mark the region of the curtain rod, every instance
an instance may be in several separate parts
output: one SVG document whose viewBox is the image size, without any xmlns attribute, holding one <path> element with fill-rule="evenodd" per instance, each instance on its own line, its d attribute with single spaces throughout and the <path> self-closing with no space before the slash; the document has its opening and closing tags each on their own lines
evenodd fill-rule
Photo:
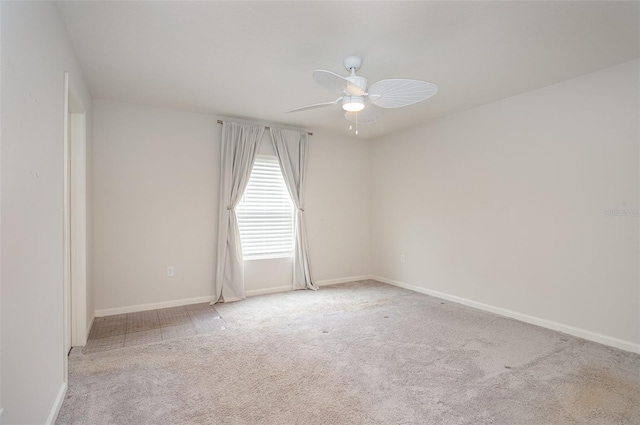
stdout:
<svg viewBox="0 0 640 425">
<path fill-rule="evenodd" d="M 218 125 L 219 124 L 223 124 L 223 121 L 221 120 L 217 120 Z M 313 136 L 313 133 L 312 132 L 308 132 L 306 133 L 310 136 Z M 270 130 L 270 127 L 269 126 L 265 126 L 266 131 L 267 130 Z"/>
</svg>

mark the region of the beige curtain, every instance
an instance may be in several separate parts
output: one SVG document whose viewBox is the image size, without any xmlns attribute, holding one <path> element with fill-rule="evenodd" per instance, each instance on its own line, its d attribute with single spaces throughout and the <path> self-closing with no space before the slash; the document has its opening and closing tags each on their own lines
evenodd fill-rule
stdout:
<svg viewBox="0 0 640 425">
<path fill-rule="evenodd" d="M 291 130 L 272 128 L 271 133 L 273 145 L 280 164 L 287 187 L 295 207 L 294 230 L 293 281 L 293 289 L 318 289 L 313 280 L 311 273 L 304 216 L 304 186 L 305 180 L 308 137 L 307 133 Z"/>
<path fill-rule="evenodd" d="M 241 243 L 235 208 L 239 203 L 249 180 L 258 148 L 264 132 L 264 126 L 224 121 L 222 129 L 220 195 L 218 237 L 217 270 L 214 285 L 215 300 L 211 303 L 222 302 L 229 302 L 245 299 L 243 261 Z"/>
</svg>

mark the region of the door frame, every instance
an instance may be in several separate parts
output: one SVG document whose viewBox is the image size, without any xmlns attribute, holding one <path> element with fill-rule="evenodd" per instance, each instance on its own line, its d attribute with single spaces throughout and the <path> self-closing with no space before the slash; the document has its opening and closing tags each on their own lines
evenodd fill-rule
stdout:
<svg viewBox="0 0 640 425">
<path fill-rule="evenodd" d="M 64 87 L 64 204 L 64 234 L 63 238 L 64 250 L 63 280 L 64 284 L 63 320 L 64 324 L 64 367 L 65 383 L 68 375 L 68 349 L 73 346 L 86 346 L 88 329 L 87 316 L 87 187 L 86 170 L 87 166 L 86 145 L 86 110 L 74 86 L 68 72 L 65 72 Z"/>
</svg>

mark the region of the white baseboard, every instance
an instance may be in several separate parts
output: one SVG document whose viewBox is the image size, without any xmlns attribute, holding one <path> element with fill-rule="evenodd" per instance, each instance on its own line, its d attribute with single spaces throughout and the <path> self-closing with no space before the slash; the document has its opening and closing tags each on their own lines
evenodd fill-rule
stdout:
<svg viewBox="0 0 640 425">
<path fill-rule="evenodd" d="M 601 334 L 529 315 L 502 308 L 489 305 L 453 295 L 416 286 L 378 276 L 371 276 L 371 279 L 428 295 L 458 303 L 489 312 L 519 320 L 528 323 L 543 327 L 565 333 L 585 339 L 635 353 L 640 353 L 640 344 L 627 341 Z"/>
<path fill-rule="evenodd" d="M 88 340 L 90 332 L 94 322 L 96 316 L 94 311 L 94 313 L 90 319 L 86 330 L 86 337 L 85 341 Z"/>
<path fill-rule="evenodd" d="M 453 295 L 408 284 L 379 276 L 371 275 L 359 275 L 349 277 L 317 281 L 316 283 L 319 287 L 364 280 L 372 279 L 406 289 L 458 303 L 539 326 L 562 332 L 582 338 L 631 352 L 640 353 L 640 344 L 635 343 L 548 320 L 471 300 Z M 185 305 L 208 302 L 212 302 L 213 296 L 206 296 L 195 298 L 185 299 L 108 309 L 96 310 L 95 317 L 99 317 Z M 293 290 L 290 285 L 246 291 L 246 297 L 250 297 L 275 293 L 287 292 Z"/>
<path fill-rule="evenodd" d="M 316 281 L 316 285 L 320 287 L 344 283 L 370 279 L 372 275 L 360 275 L 349 277 Z M 279 293 L 293 291 L 291 284 L 286 286 L 281 286 L 261 289 L 253 290 L 247 290 L 245 293 L 247 297 L 276 293 Z"/>
<path fill-rule="evenodd" d="M 172 307 L 199 303 L 210 302 L 213 300 L 213 296 L 206 296 L 202 297 L 176 300 L 154 303 L 135 305 L 123 307 L 96 310 L 94 317 L 101 317 L 114 315 Z M 292 285 L 281 286 L 261 289 L 248 290 L 244 293 L 247 297 L 292 291 Z M 370 279 L 372 275 L 361 275 L 349 277 L 317 281 L 316 284 L 319 286 L 325 286 L 361 280 Z M 87 330 L 90 331 L 91 325 Z"/>
<path fill-rule="evenodd" d="M 332 279 L 318 281 L 315 283 L 319 286 L 326 286 L 344 283 L 365 280 L 373 278 L 371 275 L 360 275 L 358 276 L 354 276 L 342 278 Z"/>
<path fill-rule="evenodd" d="M 260 289 L 250 290 L 245 291 L 245 295 L 248 297 L 277 293 L 292 291 L 292 285 L 288 285 L 282 286 Z"/>
<path fill-rule="evenodd" d="M 58 394 L 50 411 L 50 413 L 44 425 L 54 425 L 56 421 L 58 415 L 63 403 L 68 387 L 67 383 L 63 382 L 59 390 Z"/>
<path fill-rule="evenodd" d="M 204 296 L 200 297 L 187 299 L 174 300 L 162 302 L 137 305 L 122 307 L 107 309 L 95 310 L 95 317 L 101 317 L 127 313 L 151 310 L 200 303 L 211 302 L 214 296 Z"/>
</svg>

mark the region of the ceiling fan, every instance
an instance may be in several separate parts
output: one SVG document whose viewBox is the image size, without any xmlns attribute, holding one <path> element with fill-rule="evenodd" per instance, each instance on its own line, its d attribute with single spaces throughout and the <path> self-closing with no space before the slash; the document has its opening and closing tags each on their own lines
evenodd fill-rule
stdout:
<svg viewBox="0 0 640 425">
<path fill-rule="evenodd" d="M 439 86 L 430 82 L 407 79 L 387 79 L 376 82 L 367 89 L 368 79 L 356 75 L 356 71 L 362 66 L 362 59 L 357 56 L 349 56 L 344 59 L 344 67 L 351 72 L 350 76 L 344 77 L 327 70 L 316 70 L 313 75 L 316 82 L 328 89 L 341 93 L 341 96 L 334 101 L 309 105 L 291 110 L 286 113 L 304 111 L 338 104 L 342 101 L 342 107 L 345 111 L 345 117 L 348 121 L 356 123 L 369 123 L 377 121 L 382 116 L 382 111 L 378 108 L 397 108 L 407 106 L 426 99 L 436 94 Z"/>
</svg>

